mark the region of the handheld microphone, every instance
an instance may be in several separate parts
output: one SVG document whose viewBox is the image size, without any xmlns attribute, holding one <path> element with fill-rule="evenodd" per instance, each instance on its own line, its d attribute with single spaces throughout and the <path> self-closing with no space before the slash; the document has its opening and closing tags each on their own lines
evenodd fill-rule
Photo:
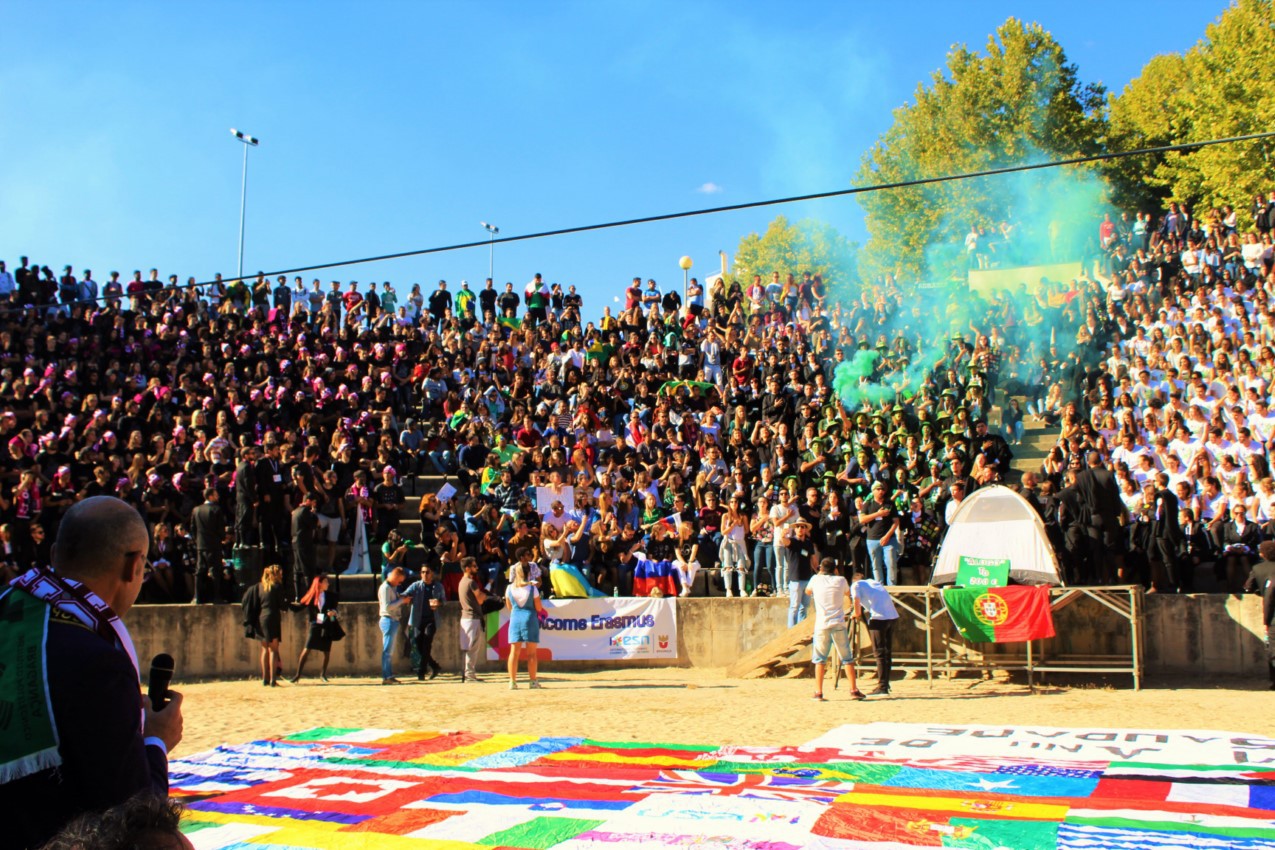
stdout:
<svg viewBox="0 0 1275 850">
<path fill-rule="evenodd" d="M 169 699 L 169 688 L 174 672 L 174 661 L 171 655 L 164 652 L 155 656 L 152 661 L 148 679 L 148 694 L 154 711 L 159 711 L 163 709 Z"/>
</svg>

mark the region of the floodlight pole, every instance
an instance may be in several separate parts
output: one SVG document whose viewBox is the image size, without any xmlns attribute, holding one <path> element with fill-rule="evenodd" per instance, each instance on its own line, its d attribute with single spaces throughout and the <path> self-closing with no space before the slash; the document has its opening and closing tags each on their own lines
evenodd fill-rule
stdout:
<svg viewBox="0 0 1275 850">
<path fill-rule="evenodd" d="M 494 286 L 494 241 L 495 237 L 499 232 L 499 227 L 485 222 L 479 222 L 483 228 L 490 234 L 489 251 L 489 273 L 488 278 L 492 280 Z"/>
<path fill-rule="evenodd" d="M 247 167 L 248 161 L 248 149 L 259 145 L 259 139 L 231 128 L 230 132 L 244 144 L 241 191 L 241 206 L 238 253 L 238 265 L 237 276 L 241 281 L 243 276 L 243 260 L 245 233 L 246 194 Z"/>
</svg>

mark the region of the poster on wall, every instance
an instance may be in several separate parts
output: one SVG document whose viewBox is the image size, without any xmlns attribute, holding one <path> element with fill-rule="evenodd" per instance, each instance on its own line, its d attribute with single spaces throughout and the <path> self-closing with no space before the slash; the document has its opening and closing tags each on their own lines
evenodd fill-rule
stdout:
<svg viewBox="0 0 1275 850">
<path fill-rule="evenodd" d="M 543 602 L 547 615 L 541 619 L 538 657 L 544 660 L 577 660 L 676 659 L 678 655 L 677 638 L 676 601 L 670 598 L 634 598 L 551 599 Z M 488 614 L 486 625 L 489 660 L 507 660 L 509 652 L 508 632 L 509 610 Z"/>
</svg>

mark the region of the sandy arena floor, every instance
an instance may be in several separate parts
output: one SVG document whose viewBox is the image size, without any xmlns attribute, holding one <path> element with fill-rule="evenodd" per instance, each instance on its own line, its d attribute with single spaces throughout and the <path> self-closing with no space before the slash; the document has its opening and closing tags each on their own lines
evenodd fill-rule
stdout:
<svg viewBox="0 0 1275 850">
<path fill-rule="evenodd" d="M 1158 682 L 1136 693 L 1123 680 L 1118 687 L 1046 687 L 1033 696 L 1025 686 L 1008 682 L 938 681 L 930 688 L 922 679 L 895 682 L 892 696 L 852 702 L 844 685 L 836 692 L 828 680 L 825 704 L 811 701 L 812 679 L 735 680 L 726 678 L 724 670 L 644 669 L 582 673 L 556 673 L 549 669 L 541 676 L 545 689 L 508 691 L 506 678 L 488 674 L 481 683 L 462 685 L 454 675 L 444 674 L 432 682 L 384 686 L 371 679 L 334 679 L 327 685 L 313 679 L 268 689 L 250 680 L 184 685 L 185 738 L 175 754 L 188 755 L 225 743 L 238 743 L 318 726 L 448 729 L 540 735 L 563 734 L 617 741 L 633 740 L 678 743 L 779 745 L 803 743 L 840 724 L 882 721 L 946 724 L 976 723 L 1238 731 L 1275 737 L 1275 695 L 1265 682 L 1240 680 Z"/>
</svg>

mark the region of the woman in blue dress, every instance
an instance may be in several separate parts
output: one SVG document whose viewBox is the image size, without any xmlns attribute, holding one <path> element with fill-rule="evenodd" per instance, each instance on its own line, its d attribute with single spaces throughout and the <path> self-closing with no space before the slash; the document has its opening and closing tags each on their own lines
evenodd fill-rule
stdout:
<svg viewBox="0 0 1275 850">
<path fill-rule="evenodd" d="M 506 605 L 510 611 L 508 627 L 509 650 L 508 669 L 511 690 L 517 689 L 517 674 L 520 655 L 525 655 L 530 688 L 537 689 L 541 688 L 537 678 L 537 650 L 539 639 L 539 617 L 546 613 L 535 585 L 527 582 L 520 569 L 515 568 L 514 580 L 506 590 Z"/>
</svg>

